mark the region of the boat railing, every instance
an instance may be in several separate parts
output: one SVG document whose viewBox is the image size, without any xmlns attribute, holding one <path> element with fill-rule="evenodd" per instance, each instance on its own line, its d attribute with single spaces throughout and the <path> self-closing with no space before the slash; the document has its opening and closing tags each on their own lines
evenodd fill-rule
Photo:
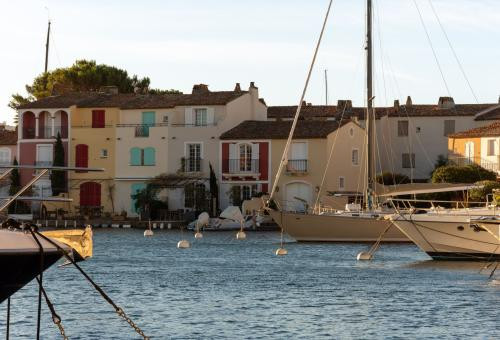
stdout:
<svg viewBox="0 0 500 340">
<path fill-rule="evenodd" d="M 413 211 L 417 209 L 421 211 L 432 212 L 436 214 L 459 210 L 472 212 L 473 209 L 478 209 L 482 208 L 488 210 L 493 209 L 493 213 L 496 214 L 496 210 L 497 204 L 495 200 L 490 201 L 487 195 L 487 201 L 461 201 L 439 200 L 410 199 L 394 198 L 389 198 L 388 200 L 397 212 L 408 211 Z"/>
</svg>

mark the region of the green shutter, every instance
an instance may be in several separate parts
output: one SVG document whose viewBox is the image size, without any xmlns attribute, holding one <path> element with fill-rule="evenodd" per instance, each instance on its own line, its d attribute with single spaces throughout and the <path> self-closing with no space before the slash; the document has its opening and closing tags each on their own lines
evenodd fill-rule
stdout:
<svg viewBox="0 0 500 340">
<path fill-rule="evenodd" d="M 136 213 L 138 212 L 135 206 L 136 200 L 132 198 L 132 196 L 136 194 L 138 192 L 146 188 L 146 184 L 144 183 L 135 183 L 131 185 L 131 211 L 131 212 Z"/>
<path fill-rule="evenodd" d="M 151 147 L 148 147 L 143 150 L 144 154 L 144 165 L 155 165 L 155 149 Z"/>
<path fill-rule="evenodd" d="M 130 149 L 130 165 L 135 165 L 133 166 L 141 165 L 141 149 L 136 147 Z"/>
<path fill-rule="evenodd" d="M 144 132 L 144 136 L 147 137 L 149 136 L 149 126 L 154 126 L 155 122 L 155 112 L 153 111 L 149 112 L 142 112 L 142 121 Z"/>
</svg>

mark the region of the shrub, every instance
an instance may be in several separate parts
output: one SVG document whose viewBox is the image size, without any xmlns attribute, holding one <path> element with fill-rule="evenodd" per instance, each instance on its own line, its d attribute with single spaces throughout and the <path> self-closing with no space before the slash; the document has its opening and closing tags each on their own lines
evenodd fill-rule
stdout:
<svg viewBox="0 0 500 340">
<path fill-rule="evenodd" d="M 475 183 L 479 181 L 483 181 L 487 180 L 494 181 L 496 180 L 496 174 L 493 172 L 485 169 L 476 164 L 473 164 L 465 166 L 448 165 L 437 168 L 434 172 L 432 178 L 432 183 Z"/>
<path fill-rule="evenodd" d="M 486 180 L 488 181 L 481 181 L 476 183 L 479 185 L 483 185 L 483 188 L 479 189 L 474 189 L 470 190 L 469 195 L 470 199 L 473 201 L 485 201 L 487 196 L 487 195 L 492 194 L 494 189 L 500 189 L 500 182 Z"/>
<path fill-rule="evenodd" d="M 403 174 L 394 173 L 394 174 L 390 172 L 383 172 L 383 173 L 376 176 L 376 181 L 381 184 L 388 185 L 393 185 L 410 183 L 410 178 L 407 176 Z"/>
</svg>

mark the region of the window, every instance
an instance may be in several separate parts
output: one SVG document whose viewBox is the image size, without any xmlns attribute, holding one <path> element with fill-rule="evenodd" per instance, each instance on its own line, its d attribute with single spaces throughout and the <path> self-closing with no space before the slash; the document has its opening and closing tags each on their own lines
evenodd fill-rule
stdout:
<svg viewBox="0 0 500 340">
<path fill-rule="evenodd" d="M 341 190 L 345 189 L 345 178 L 341 176 L 340 178 L 339 176 L 339 190 Z"/>
<path fill-rule="evenodd" d="M 354 135 L 354 129 L 352 128 L 350 128 L 349 133 L 352 138 Z"/>
<path fill-rule="evenodd" d="M 207 124 L 207 109 L 205 108 L 197 108 L 199 109 L 194 109 L 195 125 L 198 126 L 206 126 Z"/>
<path fill-rule="evenodd" d="M 92 110 L 92 128 L 104 128 L 105 126 L 105 111 L 103 110 Z"/>
<path fill-rule="evenodd" d="M 195 183 L 189 183 L 184 188 L 184 206 L 187 208 L 192 208 L 196 210 L 206 210 L 207 198 L 207 193 L 205 185 L 201 183 L 193 184 Z"/>
<path fill-rule="evenodd" d="M 201 143 L 189 143 L 191 144 L 187 144 L 187 146 L 186 153 L 187 157 L 185 160 L 186 164 L 185 165 L 185 170 L 188 172 L 200 172 L 201 170 Z"/>
<path fill-rule="evenodd" d="M 101 149 L 100 152 L 100 157 L 103 158 L 107 158 L 108 156 L 108 150 L 106 149 Z"/>
<path fill-rule="evenodd" d="M 352 152 L 352 165 L 356 166 L 359 165 L 359 150 L 357 149 L 353 149 Z"/>
<path fill-rule="evenodd" d="M 420 133 L 421 131 L 421 127 L 416 127 L 416 133 Z"/>
<path fill-rule="evenodd" d="M 455 120 L 445 120 L 444 123 L 444 136 L 448 136 L 450 134 L 455 133 Z"/>
<path fill-rule="evenodd" d="M 163 116 L 162 122 L 166 125 L 168 125 L 169 119 L 168 115 L 164 115 L 166 116 Z"/>
<path fill-rule="evenodd" d="M 258 192 L 258 185 L 256 184 L 252 184 L 250 185 L 233 185 L 231 188 L 231 200 L 233 205 L 237 206 L 241 206 L 244 200 L 248 200 L 255 196 Z"/>
<path fill-rule="evenodd" d="M 398 121 L 398 136 L 408 136 L 408 134 L 409 122 L 406 120 L 402 121 Z"/>
<path fill-rule="evenodd" d="M 130 149 L 130 165 L 133 166 L 154 166 L 155 164 L 155 149 L 151 147 L 148 147 L 143 149 L 135 147 Z"/>
<path fill-rule="evenodd" d="M 77 144 L 75 148 L 75 166 L 84 168 L 88 167 L 88 145 L 84 144 Z"/>
<path fill-rule="evenodd" d="M 0 147 L 0 164 L 3 165 L 9 165 L 11 162 L 11 151 L 10 149 L 6 147 L 2 147 L 1 149 Z"/>
<path fill-rule="evenodd" d="M 487 156 L 494 156 L 495 154 L 495 140 L 493 139 L 491 139 L 487 141 Z"/>
<path fill-rule="evenodd" d="M 239 170 L 242 171 L 251 171 L 252 169 L 252 146 L 248 144 L 241 144 L 239 148 L 240 148 L 239 161 Z"/>
<path fill-rule="evenodd" d="M 415 168 L 415 154 L 413 153 L 411 154 L 407 153 L 403 153 L 402 156 L 402 168 Z"/>
</svg>

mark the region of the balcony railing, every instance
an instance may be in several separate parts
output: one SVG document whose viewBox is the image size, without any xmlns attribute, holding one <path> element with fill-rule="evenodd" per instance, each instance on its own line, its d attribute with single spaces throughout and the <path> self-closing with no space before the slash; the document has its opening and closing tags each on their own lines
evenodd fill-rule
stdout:
<svg viewBox="0 0 500 340">
<path fill-rule="evenodd" d="M 286 170 L 287 172 L 292 173 L 304 173 L 308 171 L 308 160 L 306 159 L 289 159 L 287 163 Z"/>
<path fill-rule="evenodd" d="M 176 127 L 212 127 L 217 126 L 217 123 L 215 122 L 213 123 L 203 123 L 199 124 L 193 123 L 190 124 L 180 123 L 171 124 L 171 126 Z"/>
<path fill-rule="evenodd" d="M 34 164 L 35 166 L 46 167 L 51 167 L 53 163 L 52 161 L 35 161 Z"/>
<path fill-rule="evenodd" d="M 183 160 L 183 172 L 199 172 L 203 171 L 203 159 L 199 158 L 186 158 L 184 159 Z"/>
<path fill-rule="evenodd" d="M 485 169 L 496 172 L 500 172 L 500 164 L 497 162 L 492 162 L 488 160 L 486 160 L 480 157 L 467 157 L 453 156 L 449 156 L 447 161 L 451 164 L 459 166 L 464 166 L 474 164 L 476 164 L 480 166 Z"/>
<path fill-rule="evenodd" d="M 153 124 L 118 124 L 115 126 L 123 128 L 126 127 L 134 128 L 135 131 L 134 134 L 135 137 L 149 137 L 150 128 L 153 127 L 168 126 L 168 123 L 157 123 Z"/>
<path fill-rule="evenodd" d="M 68 138 L 68 127 L 66 126 L 55 126 L 54 129 L 53 137 L 57 137 L 58 134 L 62 135 L 61 136 L 61 138 Z"/>
<path fill-rule="evenodd" d="M 36 134 L 36 129 L 34 128 L 23 128 L 23 139 L 34 139 Z"/>
<path fill-rule="evenodd" d="M 259 159 L 227 159 L 222 163 L 227 162 L 228 166 L 229 173 L 233 174 L 248 173 L 258 173 L 259 171 Z"/>
</svg>

